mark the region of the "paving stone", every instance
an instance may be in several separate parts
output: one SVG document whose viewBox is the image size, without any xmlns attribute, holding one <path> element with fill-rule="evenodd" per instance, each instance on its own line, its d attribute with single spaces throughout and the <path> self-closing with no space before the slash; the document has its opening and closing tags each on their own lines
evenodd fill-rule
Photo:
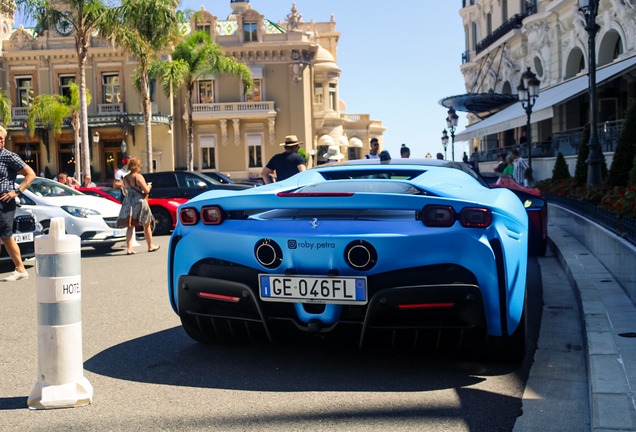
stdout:
<svg viewBox="0 0 636 432">
<path fill-rule="evenodd" d="M 613 330 L 607 317 L 606 314 L 585 314 L 585 321 L 586 331 L 603 332 L 612 332 Z"/>
<path fill-rule="evenodd" d="M 601 354 L 619 354 L 618 348 L 615 341 L 614 334 L 610 332 L 587 332 L 588 351 L 590 355 Z"/>
<path fill-rule="evenodd" d="M 582 300 L 582 306 L 584 314 L 600 314 L 605 313 L 605 308 L 601 300 Z"/>
<path fill-rule="evenodd" d="M 600 394 L 594 394 L 592 398 L 592 409 L 594 413 L 593 420 L 593 425 L 595 432 L 599 428 L 606 428 L 622 430 L 636 430 L 636 412 L 634 408 L 633 402 L 631 397 L 624 395 Z"/>
<path fill-rule="evenodd" d="M 589 355 L 592 392 L 595 393 L 621 394 L 625 394 L 630 391 L 624 369 L 620 357 L 621 356 L 609 354 L 607 355 Z"/>
</svg>

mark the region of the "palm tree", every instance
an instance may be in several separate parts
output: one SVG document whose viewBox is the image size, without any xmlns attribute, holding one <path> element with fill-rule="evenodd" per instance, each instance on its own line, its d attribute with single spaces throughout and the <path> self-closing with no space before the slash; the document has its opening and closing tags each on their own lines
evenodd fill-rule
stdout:
<svg viewBox="0 0 636 432">
<path fill-rule="evenodd" d="M 11 100 L 7 96 L 6 91 L 0 91 L 0 117 L 4 125 L 8 125 L 12 121 L 11 114 Z"/>
<path fill-rule="evenodd" d="M 17 9 L 27 18 L 35 19 L 38 23 L 38 29 L 40 34 L 57 24 L 61 24 L 65 27 L 72 26 L 79 69 L 78 85 L 79 89 L 79 125 L 82 147 L 82 165 L 90 174 L 90 166 L 89 153 L 90 139 L 88 131 L 87 96 L 85 65 L 91 38 L 97 30 L 103 36 L 109 36 L 103 31 L 112 29 L 112 26 L 108 25 L 107 21 L 112 15 L 108 13 L 111 9 L 101 0 L 16 0 Z M 59 9 L 67 9 L 72 12 L 66 12 Z"/>
<path fill-rule="evenodd" d="M 150 65 L 159 58 L 159 53 L 168 49 L 171 44 L 176 43 L 181 35 L 179 26 L 180 22 L 176 10 L 179 0 L 123 0 L 121 6 L 115 10 L 115 19 L 109 22 L 109 27 L 104 29 L 110 36 L 115 45 L 125 48 L 135 57 L 139 65 L 133 77 L 133 84 L 135 88 L 142 96 L 142 108 L 146 140 L 146 148 L 147 158 L 145 162 L 148 172 L 152 172 L 152 144 L 151 121 L 150 80 Z"/>
<path fill-rule="evenodd" d="M 27 117 L 27 121 L 30 136 L 34 134 L 36 123 L 40 123 L 47 129 L 53 131 L 56 136 L 60 134 L 63 125 L 66 119 L 70 117 L 74 135 L 76 170 L 78 176 L 82 172 L 81 168 L 84 167 L 84 173 L 90 173 L 90 165 L 85 165 L 84 162 L 80 163 L 80 156 L 84 150 L 80 150 L 80 97 L 79 86 L 73 82 L 70 86 L 70 97 L 64 97 L 57 95 L 41 95 L 37 97 L 29 108 Z M 87 104 L 91 103 L 91 96 L 87 89 L 86 96 Z"/>
<path fill-rule="evenodd" d="M 163 90 L 167 97 L 176 94 L 183 85 L 186 90 L 186 103 L 188 140 L 187 155 L 187 169 L 193 172 L 193 131 L 192 108 L 192 94 L 198 79 L 207 76 L 212 76 L 225 73 L 238 77 L 242 82 L 246 93 L 251 90 L 253 83 L 250 70 L 246 65 L 239 63 L 233 58 L 227 57 L 222 47 L 214 43 L 207 32 L 195 32 L 182 40 L 174 49 L 171 62 L 156 62 L 152 68 L 157 68 L 162 80 Z"/>
</svg>

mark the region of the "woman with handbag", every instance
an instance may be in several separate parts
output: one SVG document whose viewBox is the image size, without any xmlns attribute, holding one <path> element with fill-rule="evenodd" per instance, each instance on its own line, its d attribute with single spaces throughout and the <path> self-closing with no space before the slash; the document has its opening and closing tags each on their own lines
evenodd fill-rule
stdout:
<svg viewBox="0 0 636 432">
<path fill-rule="evenodd" d="M 148 245 L 148 251 L 153 252 L 159 250 L 160 246 L 152 244 L 152 236 L 150 226 L 152 215 L 147 199 L 150 189 L 144 178 L 139 172 L 142 166 L 140 158 L 133 157 L 129 160 L 128 165 L 129 174 L 121 179 L 125 190 L 125 195 L 122 201 L 120 213 L 117 222 L 118 226 L 127 227 L 126 241 L 128 255 L 137 253 L 132 249 L 132 240 L 134 227 L 140 224 L 143 226 L 145 239 Z"/>
</svg>

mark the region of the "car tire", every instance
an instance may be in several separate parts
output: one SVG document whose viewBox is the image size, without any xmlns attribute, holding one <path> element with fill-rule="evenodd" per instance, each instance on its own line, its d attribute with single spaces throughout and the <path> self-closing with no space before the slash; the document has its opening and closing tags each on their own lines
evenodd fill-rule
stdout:
<svg viewBox="0 0 636 432">
<path fill-rule="evenodd" d="M 490 353 L 493 355 L 493 360 L 509 363 L 520 363 L 524 360 L 526 353 L 527 327 L 527 311 L 528 307 L 527 294 L 527 287 L 524 296 L 524 306 L 519 324 L 512 335 L 492 338 L 493 348 Z"/>
<path fill-rule="evenodd" d="M 537 245 L 537 255 L 542 256 L 546 254 L 548 242 L 547 238 L 538 240 Z"/>
<path fill-rule="evenodd" d="M 106 243 L 102 244 L 92 245 L 92 246 L 96 251 L 104 253 L 110 252 L 114 247 L 116 243 Z"/>
<path fill-rule="evenodd" d="M 42 227 L 41 235 L 47 235 L 49 234 L 50 224 L 50 220 L 44 220 L 46 221 L 41 221 L 40 223 Z"/>
<path fill-rule="evenodd" d="M 154 235 L 160 235 L 169 234 L 172 227 L 172 217 L 168 211 L 161 207 L 153 206 L 151 209 L 153 216 L 155 220 L 155 224 Z"/>
</svg>

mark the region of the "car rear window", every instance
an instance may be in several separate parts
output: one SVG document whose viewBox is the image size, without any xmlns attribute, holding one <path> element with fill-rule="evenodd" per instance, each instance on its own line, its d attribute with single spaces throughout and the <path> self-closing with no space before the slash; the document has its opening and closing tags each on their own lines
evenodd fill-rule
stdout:
<svg viewBox="0 0 636 432">
<path fill-rule="evenodd" d="M 174 173 L 148 173 L 144 175 L 146 182 L 151 182 L 153 188 L 168 188 L 172 187 L 176 188 L 177 184 L 176 179 Z"/>
<path fill-rule="evenodd" d="M 381 170 L 375 169 L 369 169 L 371 170 L 329 171 L 320 172 L 326 180 L 345 180 L 368 179 L 406 180 L 411 180 L 427 171 L 425 170 L 407 170 L 385 169 Z"/>
<path fill-rule="evenodd" d="M 431 194 L 414 186 L 407 183 L 400 182 L 372 181 L 364 180 L 366 181 L 340 181 L 315 184 L 297 189 L 292 193 L 368 193 L 391 194 L 426 195 Z"/>
</svg>

